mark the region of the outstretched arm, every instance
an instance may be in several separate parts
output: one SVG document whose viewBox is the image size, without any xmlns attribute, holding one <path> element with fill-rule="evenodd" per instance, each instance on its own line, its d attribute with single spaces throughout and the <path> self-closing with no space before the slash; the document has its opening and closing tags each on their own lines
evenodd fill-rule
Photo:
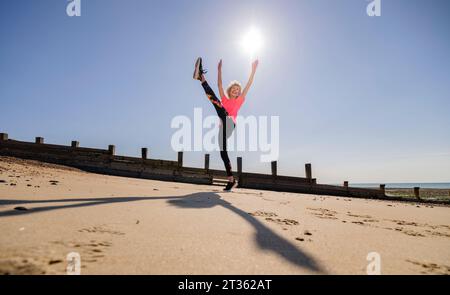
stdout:
<svg viewBox="0 0 450 295">
<path fill-rule="evenodd" d="M 223 98 L 225 95 L 223 88 L 222 79 L 222 60 L 220 60 L 218 66 L 218 86 L 220 97 L 221 98 Z"/>
<path fill-rule="evenodd" d="M 242 96 L 245 98 L 253 82 L 256 71 L 259 62 L 260 61 L 256 60 L 252 63 L 252 71 L 249 79 L 246 86 L 245 87 L 242 93 Z"/>
</svg>

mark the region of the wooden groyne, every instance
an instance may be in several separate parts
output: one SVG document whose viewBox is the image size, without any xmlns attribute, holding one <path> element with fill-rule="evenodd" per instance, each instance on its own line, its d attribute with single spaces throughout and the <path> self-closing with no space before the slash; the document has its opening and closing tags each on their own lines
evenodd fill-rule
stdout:
<svg viewBox="0 0 450 295">
<path fill-rule="evenodd" d="M 86 171 L 110 175 L 188 183 L 199 184 L 212 184 L 216 181 L 227 179 L 224 171 L 209 169 L 210 156 L 206 153 L 203 168 L 187 167 L 183 165 L 183 152 L 178 152 L 177 161 L 172 161 L 148 158 L 148 148 L 141 148 L 141 158 L 115 155 L 115 145 L 109 145 L 107 149 L 100 149 L 80 147 L 78 141 L 73 141 L 67 146 L 63 145 L 47 144 L 42 137 L 36 137 L 34 142 L 25 142 L 10 139 L 6 133 L 0 133 L 0 155 L 35 160 L 74 167 Z M 384 184 L 378 189 L 348 187 L 348 182 L 341 186 L 318 184 L 316 179 L 312 177 L 312 168 L 310 163 L 305 165 L 305 177 L 298 177 L 278 175 L 276 162 L 271 162 L 271 174 L 250 173 L 243 171 L 243 158 L 237 157 L 237 169 L 235 173 L 240 188 L 245 188 L 299 193 L 368 198 L 393 200 L 398 198 L 386 197 Z"/>
<path fill-rule="evenodd" d="M 115 145 L 109 145 L 107 149 L 99 149 L 80 147 L 78 141 L 72 141 L 71 146 L 67 146 L 50 144 L 45 144 L 42 137 L 36 137 L 35 143 L 18 141 L 9 139 L 3 134 L 0 138 L 0 155 L 28 159 L 69 166 L 92 172 L 111 175 L 159 180 L 200 184 L 210 184 L 212 181 L 212 176 L 206 173 L 201 169 L 183 167 L 181 161 L 171 161 L 151 159 L 147 159 L 147 154 L 140 158 L 121 156 L 115 154 Z"/>
</svg>

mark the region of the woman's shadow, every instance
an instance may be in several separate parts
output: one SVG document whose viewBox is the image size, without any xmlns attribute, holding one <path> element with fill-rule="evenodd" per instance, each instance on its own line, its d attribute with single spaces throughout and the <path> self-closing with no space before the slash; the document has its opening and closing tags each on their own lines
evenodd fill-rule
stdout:
<svg viewBox="0 0 450 295">
<path fill-rule="evenodd" d="M 165 200 L 170 204 L 179 208 L 188 208 L 207 209 L 216 206 L 221 206 L 236 214 L 255 228 L 255 239 L 257 244 L 261 249 L 271 251 L 293 264 L 317 273 L 326 273 L 313 258 L 300 250 L 289 241 L 278 235 L 251 215 L 234 206 L 221 198 L 218 194 L 211 192 L 201 192 L 182 196 L 161 196 L 147 197 L 118 197 L 96 198 L 81 198 L 59 199 L 37 200 L 23 200 L 0 199 L 0 207 L 6 205 L 30 204 L 47 203 L 65 203 L 69 202 L 72 204 L 66 204 L 34 207 L 23 211 L 12 210 L 0 211 L 0 217 L 4 217 L 25 214 L 30 214 L 55 210 L 95 206 L 105 204 L 140 201 Z"/>
<path fill-rule="evenodd" d="M 191 208 L 204 209 L 211 208 L 215 206 L 221 206 L 238 215 L 255 228 L 255 239 L 257 244 L 261 249 L 275 252 L 278 255 L 292 263 L 300 267 L 305 268 L 318 273 L 325 273 L 316 261 L 311 257 L 297 248 L 289 241 L 278 235 L 251 215 L 234 206 L 221 198 L 218 194 L 210 192 L 204 192 L 187 195 L 179 199 L 174 199 L 167 201 L 172 205 L 182 208 Z"/>
</svg>

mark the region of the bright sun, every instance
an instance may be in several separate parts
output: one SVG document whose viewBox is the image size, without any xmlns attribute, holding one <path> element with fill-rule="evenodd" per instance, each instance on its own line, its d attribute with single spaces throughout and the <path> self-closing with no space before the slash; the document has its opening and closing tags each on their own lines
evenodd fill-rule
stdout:
<svg viewBox="0 0 450 295">
<path fill-rule="evenodd" d="M 260 32 L 257 28 L 253 27 L 251 29 L 244 34 L 241 40 L 241 45 L 246 54 L 248 54 L 253 58 L 255 58 L 262 48 L 263 44 L 263 40 L 262 36 Z"/>
</svg>

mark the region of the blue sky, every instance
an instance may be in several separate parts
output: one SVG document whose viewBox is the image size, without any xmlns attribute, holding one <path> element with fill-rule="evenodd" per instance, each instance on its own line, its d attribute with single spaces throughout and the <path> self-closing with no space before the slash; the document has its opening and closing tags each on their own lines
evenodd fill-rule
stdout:
<svg viewBox="0 0 450 295">
<path fill-rule="evenodd" d="M 280 145 L 279 174 L 304 176 L 304 163 L 312 162 L 314 176 L 321 182 L 450 182 L 450 33 L 450 0 L 382 0 L 382 16 L 373 18 L 366 15 L 367 0 L 211 1 L 82 0 L 81 17 L 68 17 L 65 11 L 68 2 L 63 0 L 2 0 L 0 7 L 0 131 L 9 133 L 10 138 L 31 141 L 37 136 L 44 136 L 47 143 L 68 144 L 73 140 L 79 140 L 82 146 L 106 148 L 108 144 L 115 144 L 118 154 L 139 155 L 140 147 L 149 147 L 151 158 L 176 159 L 176 153 L 171 149 L 170 140 L 174 131 L 170 127 L 171 118 L 178 115 L 193 117 L 193 107 L 201 107 L 206 116 L 215 112 L 204 96 L 200 85 L 192 80 L 193 64 L 197 56 L 203 56 L 212 86 L 216 85 L 216 63 L 221 57 L 224 62 L 224 83 L 235 79 L 245 82 L 250 71 L 250 61 L 235 42 L 252 26 L 257 26 L 264 36 L 264 49 L 259 53 L 260 65 L 254 84 L 240 113 L 244 115 L 280 116 Z M 259 152 L 231 152 L 232 159 L 239 155 L 244 157 L 244 171 L 270 172 L 270 164 L 259 162 Z M 194 152 L 185 154 L 186 165 L 202 167 L 203 153 Z M 223 169 L 217 152 L 211 155 L 212 167 Z"/>
</svg>

